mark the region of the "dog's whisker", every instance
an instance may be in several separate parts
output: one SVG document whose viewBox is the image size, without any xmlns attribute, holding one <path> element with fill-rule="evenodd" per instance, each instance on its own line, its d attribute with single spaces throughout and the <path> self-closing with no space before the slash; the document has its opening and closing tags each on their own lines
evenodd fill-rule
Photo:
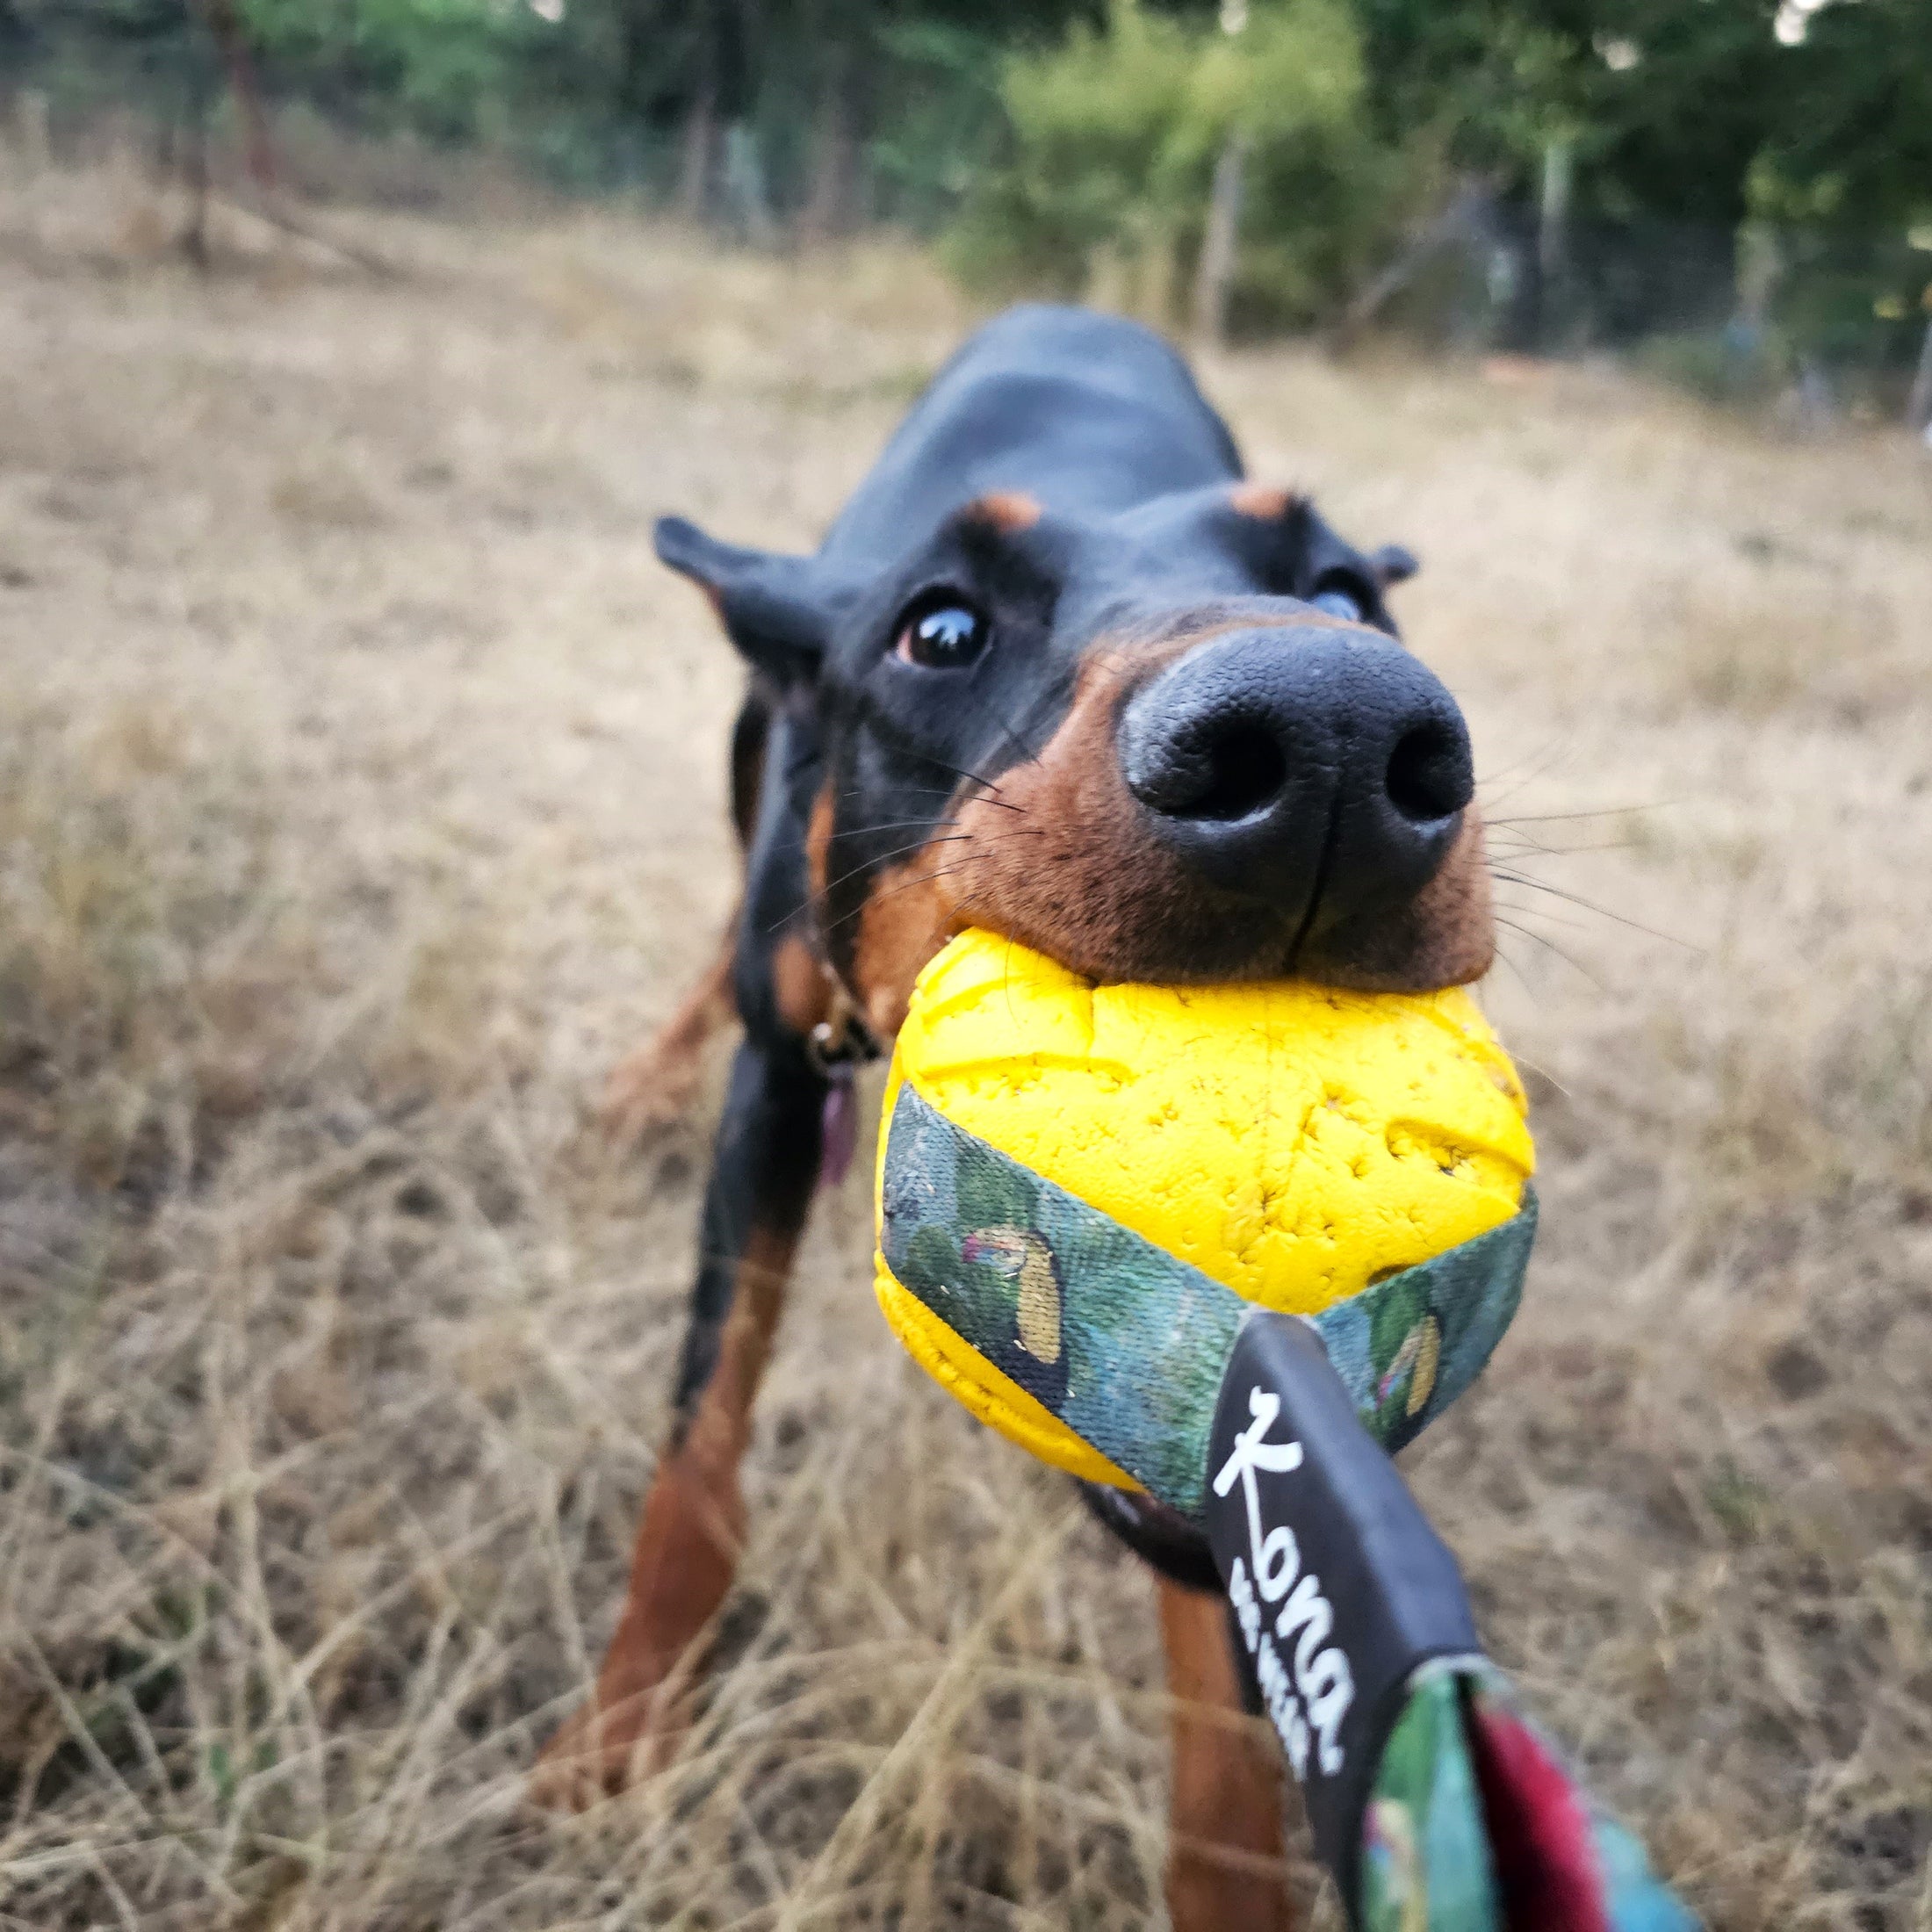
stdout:
<svg viewBox="0 0 1932 1932">
<path fill-rule="evenodd" d="M 1503 869 L 1492 866 L 1490 869 L 1491 879 L 1500 888 L 1516 887 L 1532 892 L 1542 892 L 1552 898 L 1567 899 L 1571 898 L 1546 882 Z M 1534 910 L 1541 916 L 1554 919 L 1558 917 L 1546 907 L 1534 905 L 1517 908 L 1524 911 Z M 1577 900 L 1580 909 L 1591 913 L 1602 912 L 1604 909 Z"/>
<path fill-rule="evenodd" d="M 1495 907 L 1498 914 L 1510 913 L 1523 918 L 1534 918 L 1567 931 L 1582 934 L 1590 930 L 1586 923 L 1577 919 L 1567 918 L 1545 907 L 1521 905 L 1511 901 L 1498 899 Z"/>
<path fill-rule="evenodd" d="M 941 799 L 950 799 L 954 788 L 932 786 L 909 785 L 905 789 Z M 842 800 L 859 799 L 875 796 L 870 790 L 863 787 L 854 787 L 840 790 L 835 796 Z"/>
<path fill-rule="evenodd" d="M 1563 858 L 1576 854 L 1634 849 L 1638 841 L 1627 839 L 1597 840 L 1577 845 L 1551 845 L 1521 835 L 1514 835 L 1502 848 L 1506 854 L 1525 861 L 1533 857 Z"/>
<path fill-rule="evenodd" d="M 1567 753 L 1569 746 L 1564 739 L 1559 737 L 1490 776 L 1478 780 L 1478 792 L 1481 793 L 1496 786 L 1503 779 L 1513 779 L 1513 782 L 1491 795 L 1499 798 L 1511 796 L 1525 785 L 1546 775 Z"/>
<path fill-rule="evenodd" d="M 829 843 L 834 846 L 844 841 L 890 831 L 926 827 L 956 826 L 960 822 L 956 817 L 946 816 L 931 819 L 915 818 L 853 826 L 833 831 Z"/>
<path fill-rule="evenodd" d="M 984 803 L 1019 813 L 1024 813 L 1027 808 L 1012 803 L 996 795 L 999 789 L 992 781 L 984 779 L 974 774 L 942 765 L 958 779 L 968 781 L 983 788 L 979 796 Z M 950 787 L 911 785 L 908 789 L 942 800 L 950 800 L 956 796 L 957 784 Z M 836 796 L 842 800 L 862 799 L 873 796 L 866 788 L 856 787 L 840 790 Z"/>
<path fill-rule="evenodd" d="M 910 879 L 899 882 L 871 896 L 861 905 L 831 922 L 825 929 L 828 934 L 850 919 L 861 914 L 867 908 L 898 894 L 968 869 L 979 861 L 983 854 L 970 854 L 964 858 L 950 865 L 939 868 Z"/>
<path fill-rule="evenodd" d="M 800 905 L 787 912 L 765 929 L 768 935 L 779 930 L 801 912 L 818 909 L 836 889 L 879 865 L 938 843 L 963 842 L 973 835 L 955 833 L 914 840 L 881 854 L 874 855 L 833 878 L 806 897 Z"/>
<path fill-rule="evenodd" d="M 992 789 L 980 791 L 974 801 L 1022 816 L 1027 815 L 1028 808 L 1013 802 L 997 794 Z"/>
<path fill-rule="evenodd" d="M 1608 990 L 1604 982 L 1556 942 L 1526 926 L 1499 917 L 1497 923 L 1534 943 L 1543 946 L 1564 963 L 1584 977 L 1597 991 L 1607 994 Z"/>
<path fill-rule="evenodd" d="M 1654 927 L 1541 879 L 1492 867 L 1492 876 L 1505 882 L 1564 899 L 1585 911 L 1612 920 L 1647 935 L 1679 947 L 1694 955 L 1701 955 L 1705 949 L 1679 936 Z"/>
<path fill-rule="evenodd" d="M 1495 955 L 1496 961 L 1509 969 L 1515 976 L 1527 996 L 1534 1002 L 1539 1003 L 1536 991 L 1520 965 L 1499 945 Z M 1499 919 L 1497 924 L 1507 926 L 1509 922 Z M 1509 930 L 1515 931 L 1516 927 L 1510 926 Z"/>
<path fill-rule="evenodd" d="M 928 754 L 926 761 L 942 769 L 949 772 L 957 779 L 969 781 L 994 794 L 998 794 L 1003 790 L 997 782 L 965 768 L 950 764 L 945 761 L 932 757 Z"/>
<path fill-rule="evenodd" d="M 1646 812 L 1670 808 L 1682 803 L 1681 799 L 1667 799 L 1640 804 L 1622 805 L 1535 814 L 1517 814 L 1506 818 L 1485 818 L 1486 826 L 1503 826 L 1577 820 Z"/>
<path fill-rule="evenodd" d="M 883 864 L 894 857 L 943 843 L 970 843 L 980 849 L 962 863 L 970 862 L 986 849 L 1017 838 L 1047 836 L 1043 828 L 1014 827 L 995 835 L 961 833 L 915 842 L 873 861 L 872 864 Z M 864 912 L 867 906 L 919 883 L 962 869 L 959 864 L 913 879 L 899 882 L 866 897 L 862 903 L 825 926 L 826 933 Z M 862 864 L 833 880 L 805 901 L 807 908 L 819 905 L 836 886 L 870 869 Z"/>
<path fill-rule="evenodd" d="M 1550 1067 L 1532 1056 L 1517 1045 L 1512 1048 L 1512 1057 L 1519 1065 L 1533 1071 L 1567 1099 L 1575 1099 L 1571 1089 Z M 1531 1001 L 1540 1008 L 1542 1002 L 1541 995 L 1521 965 L 1500 948 L 1496 955 L 1497 962 L 1510 970 Z M 1524 937 L 1535 938 L 1534 934 L 1524 934 Z"/>
</svg>

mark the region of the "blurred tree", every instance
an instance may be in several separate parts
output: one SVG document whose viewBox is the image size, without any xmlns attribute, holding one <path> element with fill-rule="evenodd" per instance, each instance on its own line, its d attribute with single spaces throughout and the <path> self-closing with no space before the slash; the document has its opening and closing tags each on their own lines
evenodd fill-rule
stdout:
<svg viewBox="0 0 1932 1932">
<path fill-rule="evenodd" d="M 1248 219 L 1231 280 L 1234 302 L 1251 319 L 1306 320 L 1323 307 L 1386 220 L 1392 169 L 1367 133 L 1360 106 L 1366 76 L 1353 19 L 1341 0 L 1272 0 L 1254 7 L 1240 32 L 1222 32 L 1213 19 L 1163 14 L 1129 0 L 1113 0 L 1102 24 L 1076 23 L 1056 46 L 1006 57 L 998 84 L 1008 130 L 1006 153 L 973 184 L 948 247 L 968 273 L 995 282 L 1025 282 L 1098 297 L 1164 321 L 1175 316 L 1186 276 L 1202 249 L 1216 167 L 1233 142 L 1245 177 Z"/>
<path fill-rule="evenodd" d="M 207 254 L 208 122 L 221 86 L 219 49 L 193 0 L 17 0 L 12 11 L 20 40 L 54 64 L 44 76 L 63 109 L 95 96 L 141 99 L 151 109 L 155 127 L 154 157 L 158 173 L 181 177 L 188 190 L 188 214 L 179 242 L 192 261 L 205 264 Z"/>
<path fill-rule="evenodd" d="M 1728 305 L 1738 318 L 1782 312 L 1787 331 L 1822 344 L 1827 311 L 1841 317 L 1834 353 L 1856 332 L 1871 346 L 1879 308 L 1917 301 L 1902 257 L 1907 230 L 1932 210 L 1932 0 L 1487 0 L 1446 8 L 1425 0 L 1356 0 L 1371 73 L 1370 109 L 1386 141 L 1435 127 L 1451 172 L 1494 180 L 1520 235 L 1542 234 L 1519 249 L 1525 336 L 1545 341 L 1563 305 L 1544 301 L 1543 279 L 1586 272 L 1592 328 L 1612 337 L 1668 327 Z M 1572 221 L 1590 240 L 1587 262 L 1570 262 L 1562 243 Z M 1767 241 L 1779 234 L 1777 275 L 1766 284 Z M 1901 323 L 1889 354 L 1901 350 L 1913 325 Z"/>
<path fill-rule="evenodd" d="M 915 18 L 889 25 L 879 35 L 880 72 L 891 76 L 897 106 L 868 145 L 867 157 L 887 205 L 914 227 L 929 232 L 962 205 L 993 159 L 1001 126 L 999 81 L 1003 43 L 988 31 L 943 20 Z"/>
<path fill-rule="evenodd" d="M 0 0 L 0 100 L 5 100 L 25 72 L 32 43 L 29 27 L 16 0 Z"/>
<path fill-rule="evenodd" d="M 487 0 L 234 0 L 245 29 L 284 86 L 318 99 L 339 115 L 374 126 L 407 125 L 443 141 L 487 138 L 505 131 L 507 105 L 517 90 L 519 62 L 536 50 L 546 22 L 527 4 L 494 5 Z"/>
<path fill-rule="evenodd" d="M 1909 364 L 1918 353 L 1932 222 L 1932 0 L 0 0 L 0 87 L 29 74 L 56 119 L 86 100 L 139 101 L 154 119 L 157 152 L 191 177 L 230 77 L 252 61 L 271 97 L 304 99 L 354 127 L 500 147 L 570 186 L 638 187 L 695 220 L 729 218 L 748 236 L 784 225 L 810 240 L 879 217 L 940 231 L 962 270 L 987 285 L 1089 292 L 1163 319 L 1176 316 L 1193 276 L 1197 322 L 1264 328 L 1318 321 L 1378 287 L 1407 240 L 1454 232 L 1525 346 L 1584 332 L 1611 341 L 1731 314 L 1741 334 Z"/>
<path fill-rule="evenodd" d="M 1864 227 L 1900 231 L 1932 220 L 1932 0 L 1862 0 L 1813 10 L 1798 43 L 1778 48 L 1784 83 L 1760 142 L 1760 154 L 1784 183 L 1806 188 L 1820 202 L 1820 211 Z"/>
</svg>

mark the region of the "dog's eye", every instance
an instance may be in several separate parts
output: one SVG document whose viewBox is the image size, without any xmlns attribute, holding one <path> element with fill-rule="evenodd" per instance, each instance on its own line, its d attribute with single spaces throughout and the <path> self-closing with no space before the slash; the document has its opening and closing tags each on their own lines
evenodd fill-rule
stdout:
<svg viewBox="0 0 1932 1932">
<path fill-rule="evenodd" d="M 1365 619 L 1364 602 L 1354 590 L 1341 582 L 1332 580 L 1319 588 L 1309 601 L 1315 608 L 1350 622 L 1360 623 Z"/>
<path fill-rule="evenodd" d="M 990 629 L 982 615 L 957 601 L 945 601 L 926 606 L 912 616 L 899 633 L 895 653 L 904 660 L 923 667 L 944 670 L 967 667 L 983 653 L 990 638 Z"/>
</svg>

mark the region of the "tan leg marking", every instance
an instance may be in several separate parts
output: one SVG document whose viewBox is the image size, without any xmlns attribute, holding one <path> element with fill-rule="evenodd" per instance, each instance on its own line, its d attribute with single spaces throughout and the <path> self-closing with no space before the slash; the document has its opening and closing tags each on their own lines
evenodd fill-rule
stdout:
<svg viewBox="0 0 1932 1932">
<path fill-rule="evenodd" d="M 1172 1794 L 1165 1894 L 1173 1932 L 1292 1932 L 1296 1921 L 1286 1883 L 1283 1769 L 1278 1746 L 1263 1722 L 1244 1714 L 1229 1644 L 1226 1611 L 1220 1598 L 1161 1580 L 1158 1589 L 1171 1710 Z"/>
<path fill-rule="evenodd" d="M 734 911 L 721 948 L 670 1019 L 649 1042 L 621 1061 L 609 1076 L 598 1114 L 604 1132 L 619 1145 L 631 1144 L 646 1134 L 681 1117 L 693 1100 L 703 1075 L 703 1050 L 711 1037 L 736 1016 L 731 981 L 739 918 Z"/>
<path fill-rule="evenodd" d="M 737 1471 L 748 1441 L 752 1405 L 775 1336 L 796 1240 L 754 1231 L 739 1272 L 717 1366 L 682 1437 L 662 1458 L 645 1497 L 623 1611 L 590 1698 L 551 1740 L 531 1777 L 531 1795 L 541 1805 L 580 1808 L 662 1768 L 686 1725 L 685 1701 L 702 1659 L 703 1643 L 732 1582 L 744 1539 L 745 1511 Z"/>
</svg>

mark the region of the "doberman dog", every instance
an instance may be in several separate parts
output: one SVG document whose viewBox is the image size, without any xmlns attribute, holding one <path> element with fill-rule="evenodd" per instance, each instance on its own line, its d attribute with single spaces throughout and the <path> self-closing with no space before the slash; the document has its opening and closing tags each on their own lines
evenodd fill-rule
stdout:
<svg viewBox="0 0 1932 1932">
<path fill-rule="evenodd" d="M 920 968 L 964 925 L 1006 934 L 1097 980 L 1178 982 L 1293 976 L 1350 989 L 1427 991 L 1478 978 L 1491 962 L 1494 927 L 1466 724 L 1449 692 L 1399 644 L 1383 593 L 1416 567 L 1405 551 L 1352 549 L 1299 495 L 1246 481 L 1235 442 L 1177 353 L 1146 328 L 1073 308 L 1019 307 L 982 328 L 934 378 L 813 555 L 789 557 L 729 545 L 674 517 L 656 526 L 658 555 L 703 587 L 751 675 L 731 746 L 732 810 L 746 851 L 746 891 L 726 954 L 643 1065 L 676 1081 L 729 987 L 743 1025 L 702 1214 L 699 1269 L 675 1387 L 675 1424 L 645 1499 L 624 1608 L 591 1699 L 551 1744 L 539 1776 L 552 1795 L 580 1799 L 622 1785 L 674 1734 L 681 1691 L 731 1583 L 744 1526 L 737 1467 L 820 1161 L 827 1098 L 846 1062 L 891 1041 Z M 1094 1513 L 1157 1571 L 1175 1718 L 1170 1914 L 1179 1932 L 1287 1926 L 1280 1776 L 1272 1744 L 1236 1720 L 1241 1698 L 1207 1548 L 1183 1520 L 1123 1491 L 1092 1491 Z"/>
</svg>

